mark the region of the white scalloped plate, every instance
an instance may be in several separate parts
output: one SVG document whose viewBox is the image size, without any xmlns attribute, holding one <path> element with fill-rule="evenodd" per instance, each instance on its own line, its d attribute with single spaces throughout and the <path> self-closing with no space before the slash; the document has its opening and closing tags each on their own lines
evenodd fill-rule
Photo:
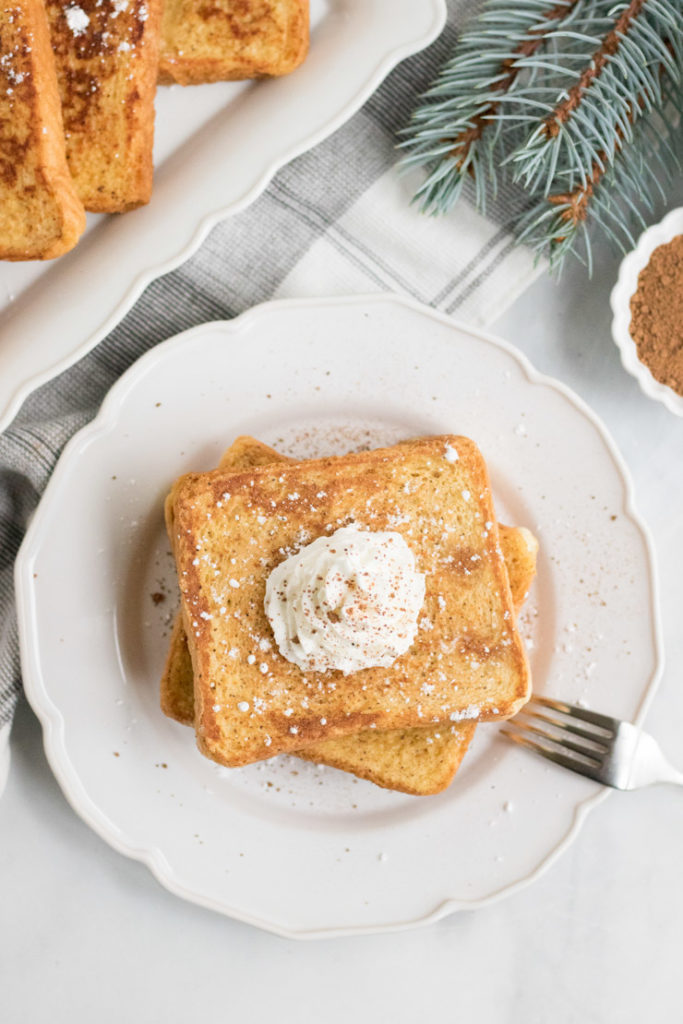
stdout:
<svg viewBox="0 0 683 1024">
<path fill-rule="evenodd" d="M 638 286 L 638 277 L 649 261 L 654 250 L 683 232 L 683 206 L 669 212 L 663 220 L 642 233 L 635 248 L 625 256 L 620 265 L 618 279 L 611 293 L 610 302 L 613 315 L 612 332 L 613 338 L 620 351 L 622 365 L 638 382 L 644 394 L 666 406 L 669 411 L 683 417 L 683 397 L 654 378 L 649 368 L 639 359 L 636 345 L 630 333 L 631 312 L 630 301 Z"/>
<path fill-rule="evenodd" d="M 311 0 L 312 43 L 306 62 L 290 76 L 256 83 L 222 83 L 208 86 L 159 88 L 157 95 L 154 193 L 150 205 L 120 217 L 88 216 L 88 234 L 69 255 L 51 263 L 0 263 L 0 432 L 6 428 L 28 393 L 81 358 L 112 330 L 150 282 L 192 256 L 213 226 L 255 201 L 281 166 L 330 135 L 355 113 L 397 63 L 426 46 L 442 29 L 446 15 L 445 0 Z"/>
<path fill-rule="evenodd" d="M 148 864 L 161 883 L 183 897 L 283 935 L 307 937 L 408 927 L 486 903 L 530 881 L 570 842 L 585 814 L 605 794 L 596 784 L 555 767 L 504 741 L 493 724 L 480 727 L 455 783 L 442 795 L 419 799 L 385 791 L 341 773 L 284 758 L 232 772 L 200 757 L 191 731 L 163 717 L 158 707 L 158 684 L 174 607 L 173 569 L 163 526 L 162 501 L 172 479 L 184 470 L 210 468 L 233 437 L 245 431 L 300 457 L 437 432 L 462 432 L 476 439 L 488 460 L 498 512 L 504 521 L 528 525 L 540 538 L 539 572 L 522 619 L 537 689 L 638 720 L 656 683 L 661 658 L 651 543 L 634 507 L 627 472 L 605 430 L 575 395 L 537 372 L 512 348 L 401 297 L 375 297 L 265 304 L 231 322 L 204 325 L 162 344 L 141 358 L 112 389 L 95 421 L 73 438 L 59 463 L 19 553 L 16 575 L 24 680 L 29 700 L 43 723 L 47 757 L 75 810 L 115 848 Z"/>
</svg>

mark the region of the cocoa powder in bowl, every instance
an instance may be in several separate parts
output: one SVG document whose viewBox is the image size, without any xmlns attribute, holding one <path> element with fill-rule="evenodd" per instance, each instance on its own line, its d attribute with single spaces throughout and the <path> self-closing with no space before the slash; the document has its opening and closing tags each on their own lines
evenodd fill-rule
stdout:
<svg viewBox="0 0 683 1024">
<path fill-rule="evenodd" d="M 679 394 L 683 396 L 683 234 L 654 250 L 647 265 L 639 274 L 637 289 L 630 301 L 631 316 L 630 333 L 636 345 L 638 357 L 649 369 L 656 380 L 666 385 Z"/>
</svg>

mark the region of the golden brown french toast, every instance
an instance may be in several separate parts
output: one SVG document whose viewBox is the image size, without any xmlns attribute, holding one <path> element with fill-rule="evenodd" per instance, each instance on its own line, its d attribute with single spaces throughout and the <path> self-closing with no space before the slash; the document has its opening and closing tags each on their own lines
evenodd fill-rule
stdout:
<svg viewBox="0 0 683 1024">
<path fill-rule="evenodd" d="M 45 0 L 61 97 L 68 164 L 79 195 L 86 209 L 99 212 L 122 212 L 148 202 L 151 195 L 153 172 L 154 101 L 160 45 L 162 0 Z"/>
<path fill-rule="evenodd" d="M 370 730 L 338 739 L 322 741 L 297 754 L 304 759 L 337 768 L 369 780 L 382 787 L 415 795 L 427 795 L 439 792 L 450 784 L 465 754 L 475 729 L 474 722 L 465 722 L 443 729 L 438 726 L 379 732 Z M 165 714 L 186 725 L 194 724 L 194 678 L 182 618 L 178 615 L 175 620 L 166 664 L 161 682 L 161 707 Z M 528 530 L 499 525 L 500 543 L 508 574 L 515 612 L 519 612 L 535 574 L 537 543 Z M 250 437 L 239 437 L 224 454 L 219 464 L 221 468 L 234 471 L 256 465 L 276 464 L 287 460 L 274 450 Z"/>
<path fill-rule="evenodd" d="M 44 7 L 40 0 L 16 0 L 0 10 L 0 258 L 11 260 L 52 259 L 72 249 L 85 228 L 85 212 L 77 196 L 66 162 L 62 121 L 55 69 Z"/>
<path fill-rule="evenodd" d="M 159 69 L 159 81 L 165 84 L 176 83 L 186 85 L 284 75 L 295 69 L 307 55 L 309 41 L 309 0 L 166 0 L 163 17 L 162 42 Z"/>
<path fill-rule="evenodd" d="M 220 763 L 236 766 L 370 728 L 380 730 L 505 718 L 515 713 L 531 693 L 528 665 L 516 627 L 508 580 L 499 544 L 485 463 L 475 444 L 467 438 L 447 436 L 423 439 L 392 448 L 282 466 L 276 475 L 265 466 L 238 474 L 220 471 L 182 476 L 172 490 L 172 540 L 180 584 L 182 613 L 195 677 L 195 719 L 199 750 Z M 410 650 L 396 659 L 391 668 L 367 668 L 347 676 L 338 671 L 304 672 L 274 649 L 263 605 L 266 578 L 287 553 L 352 521 L 361 529 L 396 531 L 405 538 L 427 582 L 419 633 Z"/>
</svg>

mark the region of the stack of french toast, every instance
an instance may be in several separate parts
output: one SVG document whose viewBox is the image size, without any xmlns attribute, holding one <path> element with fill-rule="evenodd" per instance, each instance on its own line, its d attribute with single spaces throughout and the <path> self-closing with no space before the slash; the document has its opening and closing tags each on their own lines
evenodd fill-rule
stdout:
<svg viewBox="0 0 683 1024">
<path fill-rule="evenodd" d="M 13 0 L 0 11 L 0 258 L 11 260 L 52 259 L 73 249 L 85 228 L 85 211 L 113 213 L 127 211 L 150 201 L 153 174 L 154 101 L 157 83 L 189 85 L 288 74 L 305 59 L 309 38 L 308 0 L 212 0 L 211 5 L 197 0 L 44 0 Z"/>
<path fill-rule="evenodd" d="M 528 529 L 497 524 L 486 465 L 478 447 L 466 437 L 449 435 L 406 441 L 389 448 L 296 462 L 251 437 L 240 437 L 228 448 L 215 471 L 186 474 L 174 482 L 165 504 L 166 525 L 174 555 L 180 591 L 180 605 L 161 682 L 161 709 L 170 717 L 194 728 L 199 752 L 226 767 L 240 767 L 285 753 L 345 771 L 389 789 L 416 795 L 437 794 L 452 782 L 478 723 L 502 721 L 516 713 L 530 697 L 530 671 L 515 620 L 536 573 L 537 541 Z"/>
</svg>

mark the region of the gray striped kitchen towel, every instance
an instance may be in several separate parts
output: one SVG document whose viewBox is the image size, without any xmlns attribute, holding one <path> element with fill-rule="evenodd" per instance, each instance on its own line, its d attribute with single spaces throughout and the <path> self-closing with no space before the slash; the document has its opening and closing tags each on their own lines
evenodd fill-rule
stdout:
<svg viewBox="0 0 683 1024">
<path fill-rule="evenodd" d="M 416 180 L 399 176 L 395 170 L 397 132 L 408 120 L 418 94 L 426 88 L 453 47 L 459 15 L 472 4 L 469 0 L 450 0 L 448 26 L 433 46 L 399 65 L 360 112 L 330 138 L 283 169 L 252 207 L 216 227 L 196 255 L 180 268 L 153 282 L 117 328 L 84 359 L 36 391 L 24 404 L 12 425 L 0 438 L 0 789 L 8 762 L 8 734 L 21 683 L 12 574 L 13 562 L 30 517 L 68 438 L 94 417 L 107 391 L 123 371 L 152 346 L 174 334 L 208 320 L 230 318 L 259 302 L 276 297 L 331 295 L 388 290 L 404 292 L 472 324 L 483 325 L 498 317 L 539 271 L 527 252 L 514 246 L 508 229 L 523 198 L 511 191 L 503 192 L 484 219 L 466 202 L 445 220 L 425 217 L 409 204 Z"/>
</svg>

